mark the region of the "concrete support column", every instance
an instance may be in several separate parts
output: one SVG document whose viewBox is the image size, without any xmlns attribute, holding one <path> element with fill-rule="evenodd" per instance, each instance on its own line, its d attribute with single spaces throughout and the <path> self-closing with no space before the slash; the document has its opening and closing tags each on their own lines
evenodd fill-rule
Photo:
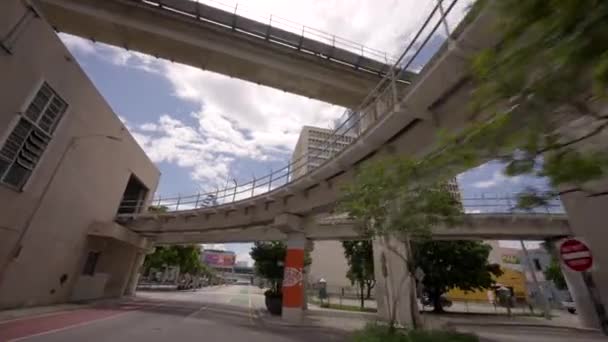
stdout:
<svg viewBox="0 0 608 342">
<path fill-rule="evenodd" d="M 411 327 L 415 318 L 414 316 L 419 314 L 415 296 L 415 282 L 407 270 L 406 262 L 408 257 L 408 253 L 405 243 L 393 237 L 380 237 L 373 240 L 373 244 L 374 266 L 376 282 L 375 291 L 378 309 L 378 314 L 382 320 L 389 321 L 394 315 L 396 323 L 405 327 Z"/>
<path fill-rule="evenodd" d="M 309 277 L 311 266 L 312 265 L 309 265 L 303 268 L 303 303 L 302 307 L 304 311 L 308 309 L 308 296 L 307 292 L 309 287 Z M 307 239 L 305 245 L 305 256 L 307 253 L 309 256 L 313 249 L 313 241 L 308 239 Z"/>
<path fill-rule="evenodd" d="M 135 293 L 138 282 L 141 275 L 141 270 L 145 259 L 146 253 L 141 251 L 136 254 L 133 264 L 130 276 L 124 295 L 134 295 Z"/>
<path fill-rule="evenodd" d="M 598 316 L 595 309 L 594 304 L 589 291 L 584 281 L 582 273 L 569 270 L 566 266 L 562 266 L 562 272 L 566 281 L 570 295 L 575 304 L 579 321 L 583 327 L 590 328 L 599 329 L 600 325 Z"/>
<path fill-rule="evenodd" d="M 590 197 L 580 192 L 573 192 L 562 196 L 561 198 L 567 213 L 569 222 L 574 236 L 583 240 L 590 247 L 593 258 L 593 268 L 585 275 L 570 271 L 564 266 L 564 273 L 571 293 L 576 304 L 582 324 L 589 327 L 604 327 L 604 331 L 608 330 L 608 324 L 606 312 L 608 308 L 608 248 L 605 247 L 607 239 L 606 230 L 606 222 L 608 222 L 608 195 Z M 592 189 L 597 192 L 608 191 L 608 178 L 593 185 Z"/>
<path fill-rule="evenodd" d="M 283 291 L 283 301 L 282 316 L 284 320 L 296 323 L 301 321 L 303 317 L 304 295 L 303 273 L 306 239 L 303 233 L 288 233 L 287 250 L 284 267 Z"/>
</svg>

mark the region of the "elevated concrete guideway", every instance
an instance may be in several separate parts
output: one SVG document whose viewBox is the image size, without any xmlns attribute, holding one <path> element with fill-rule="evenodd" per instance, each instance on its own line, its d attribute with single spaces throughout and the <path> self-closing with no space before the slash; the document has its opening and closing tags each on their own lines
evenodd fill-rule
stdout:
<svg viewBox="0 0 608 342">
<path fill-rule="evenodd" d="M 123 216 L 119 218 L 128 228 L 145 235 L 166 234 L 173 232 L 216 232 L 247 227 L 269 226 L 275 223 L 275 219 L 285 213 L 306 219 L 310 216 L 331 211 L 340 197 L 340 188 L 353 179 L 355 167 L 362 161 L 373 159 L 392 153 L 403 155 L 421 156 L 431 151 L 437 143 L 437 132 L 443 130 L 455 132 L 467 126 L 470 119 L 468 103 L 471 91 L 468 58 L 482 48 L 496 44 L 499 38 L 488 29 L 496 19 L 492 11 L 482 11 L 479 16 L 454 35 L 449 47 L 444 47 L 423 70 L 411 86 L 404 89 L 404 93 L 399 102 L 392 105 L 350 145 L 320 167 L 305 175 L 269 192 L 243 200 L 212 207 L 172 212 L 161 215 L 150 213 Z"/>
<path fill-rule="evenodd" d="M 261 23 L 239 15 L 189 0 L 157 0 L 153 1 L 133 0 L 33 0 L 37 7 L 56 30 L 196 67 L 264 85 L 349 108 L 356 106 L 389 70 L 392 64 L 385 54 L 330 35 L 324 42 L 309 37 L 272 26 L 272 22 Z M 404 86 L 413 75 L 406 73 L 398 82 Z"/>
<path fill-rule="evenodd" d="M 572 235 L 566 214 L 505 214 L 471 214 L 466 216 L 462 224 L 454 227 L 437 227 L 432 230 L 433 239 L 442 240 L 541 240 L 547 238 L 560 238 Z M 287 241 L 288 233 L 272 225 L 237 227 L 227 229 L 206 231 L 195 230 L 148 233 L 144 234 L 158 245 L 167 244 L 208 243 L 247 243 L 257 241 Z M 360 224 L 349 219 L 324 217 L 326 218 L 312 218 L 305 221 L 300 229 L 309 240 L 343 240 L 360 239 L 362 235 Z"/>
</svg>

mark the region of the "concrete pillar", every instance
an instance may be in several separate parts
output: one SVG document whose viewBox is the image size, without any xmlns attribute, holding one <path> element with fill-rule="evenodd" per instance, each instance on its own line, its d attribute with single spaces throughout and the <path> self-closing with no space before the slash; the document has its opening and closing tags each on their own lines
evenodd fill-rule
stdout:
<svg viewBox="0 0 608 342">
<path fill-rule="evenodd" d="M 304 311 L 308 309 L 308 294 L 307 292 L 309 288 L 309 276 L 311 268 L 311 264 L 303 268 L 303 303 L 302 307 Z M 306 241 L 305 248 L 305 256 L 307 252 L 309 256 L 312 251 L 314 247 L 314 244 L 312 240 L 307 239 Z"/>
<path fill-rule="evenodd" d="M 130 276 L 124 295 L 130 296 L 135 294 L 138 282 L 141 275 L 141 270 L 145 259 L 146 253 L 141 251 L 136 254 L 133 264 Z"/>
<path fill-rule="evenodd" d="M 133 269 L 134 261 L 137 255 L 138 248 L 122 242 L 110 239 L 101 254 L 96 272 L 106 274 L 108 278 L 104 291 L 104 297 L 121 297 L 125 292 Z"/>
<path fill-rule="evenodd" d="M 406 327 L 412 327 L 415 316 L 419 314 L 417 304 L 413 306 L 415 299 L 415 284 L 407 269 L 406 263 L 408 255 L 405 243 L 393 237 L 380 237 L 373 240 L 374 267 L 376 283 L 375 288 L 375 293 L 378 309 L 378 314 L 382 320 L 389 322 L 394 312 L 395 321 L 400 325 Z"/>
<path fill-rule="evenodd" d="M 562 266 L 562 271 L 568 287 L 569 292 L 575 304 L 579 321 L 583 327 L 590 328 L 599 329 L 600 326 L 598 316 L 595 310 L 594 304 L 583 278 L 582 273 L 569 270 L 566 266 Z"/>
<path fill-rule="evenodd" d="M 283 302 L 282 315 L 283 319 L 290 322 L 297 323 L 301 321 L 303 317 L 303 302 L 304 296 L 303 273 L 306 239 L 303 233 L 288 233 L 287 248 L 287 252 L 284 267 L 285 265 L 283 284 Z"/>
<path fill-rule="evenodd" d="M 608 239 L 606 222 L 608 222 L 608 195 L 589 197 L 585 194 L 580 192 L 574 192 L 561 196 L 569 221 L 574 236 L 583 240 L 591 250 L 593 258 L 593 267 L 586 277 L 588 282 L 583 282 L 583 277 L 565 269 L 564 274 L 568 283 L 570 291 L 576 304 L 582 324 L 591 327 L 603 326 L 608 331 L 608 323 L 605 312 L 608 307 L 608 250 L 605 246 Z M 593 184 L 592 189 L 599 192 L 608 190 L 608 178 L 600 182 Z M 588 284 L 593 283 L 593 297 L 591 297 Z"/>
</svg>

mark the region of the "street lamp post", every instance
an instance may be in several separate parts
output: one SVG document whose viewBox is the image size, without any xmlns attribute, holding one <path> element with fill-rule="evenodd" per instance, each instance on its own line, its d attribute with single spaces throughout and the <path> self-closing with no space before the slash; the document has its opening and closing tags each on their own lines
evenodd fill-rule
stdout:
<svg viewBox="0 0 608 342">
<path fill-rule="evenodd" d="M 8 258 L 4 261 L 0 270 L 0 284 L 2 283 L 6 269 L 11 261 L 18 257 L 22 248 L 22 242 L 26 234 L 30 229 L 32 221 L 36 216 L 44 201 L 49 190 L 57 175 L 59 170 L 70 150 L 72 150 L 80 140 L 92 138 L 103 138 L 115 141 L 122 141 L 122 139 L 115 136 L 99 134 L 94 135 L 80 136 L 72 137 L 61 155 L 51 174 L 49 181 L 45 185 L 40 196 L 35 203 L 33 210 L 26 220 L 18 238 L 12 248 Z"/>
<path fill-rule="evenodd" d="M 538 295 L 539 295 L 542 302 L 543 307 L 543 311 L 545 319 L 550 320 L 551 318 L 550 308 L 550 304 L 547 298 L 544 288 L 540 285 L 536 276 L 536 271 L 530 258 L 530 256 L 523 240 L 519 240 L 525 257 L 527 261 L 527 265 L 530 271 L 533 282 Z M 525 268 L 524 270 L 524 277 L 525 275 Z"/>
<path fill-rule="evenodd" d="M 235 201 L 238 185 L 236 179 L 233 178 L 232 180 L 234 184 L 234 189 L 232 201 L 233 202 Z"/>
</svg>

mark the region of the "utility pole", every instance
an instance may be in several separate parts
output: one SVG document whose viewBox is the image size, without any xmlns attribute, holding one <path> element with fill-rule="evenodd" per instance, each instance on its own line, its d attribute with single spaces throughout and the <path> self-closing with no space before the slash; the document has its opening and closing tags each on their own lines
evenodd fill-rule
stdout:
<svg viewBox="0 0 608 342">
<path fill-rule="evenodd" d="M 549 320 L 551 319 L 550 308 L 549 302 L 547 298 L 543 287 L 539 285 L 534 266 L 531 260 L 527 249 L 523 240 L 520 240 L 521 246 L 528 264 L 528 268 L 530 271 L 534 285 L 535 289 L 540 296 L 542 301 L 544 314 L 545 319 Z M 524 274 L 525 276 L 525 271 Z"/>
</svg>

